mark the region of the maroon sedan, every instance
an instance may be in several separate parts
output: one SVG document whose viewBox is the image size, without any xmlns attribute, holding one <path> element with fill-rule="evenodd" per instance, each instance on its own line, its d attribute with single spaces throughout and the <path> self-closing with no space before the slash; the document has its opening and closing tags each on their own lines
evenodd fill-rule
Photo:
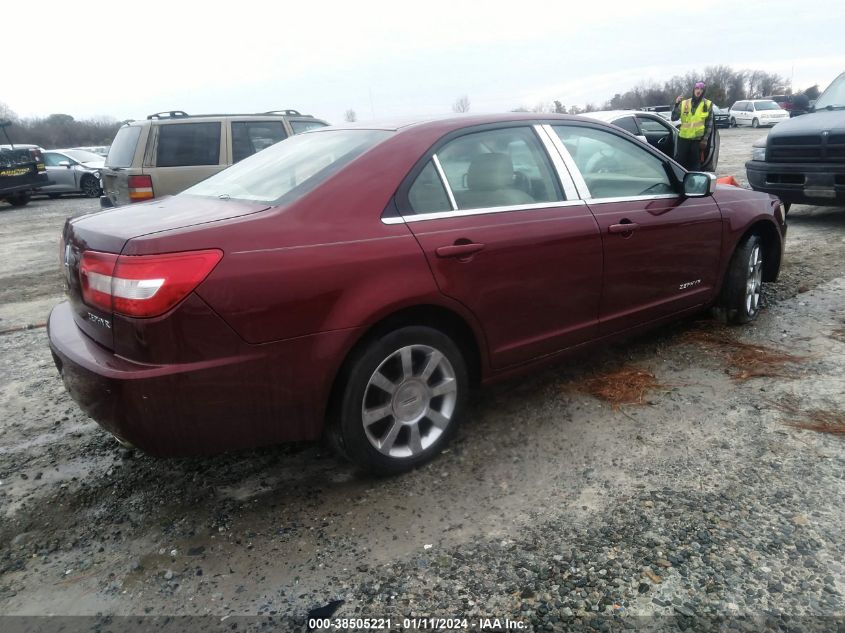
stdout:
<svg viewBox="0 0 845 633">
<path fill-rule="evenodd" d="M 761 283 L 778 277 L 786 227 L 779 202 L 768 195 L 716 184 L 712 174 L 688 172 L 656 150 L 615 127 L 577 117 L 510 114 L 453 118 L 398 126 L 330 127 L 293 137 L 246 159 L 173 198 L 114 209 L 66 222 L 62 251 L 69 301 L 56 306 L 49 318 L 49 342 L 68 391 L 88 414 L 119 439 L 156 455 L 208 452 L 328 436 L 340 453 L 374 472 L 399 472 L 437 455 L 456 430 L 473 384 L 520 372 L 589 343 L 629 334 L 712 307 L 739 324 L 756 318 L 761 306 Z"/>
</svg>

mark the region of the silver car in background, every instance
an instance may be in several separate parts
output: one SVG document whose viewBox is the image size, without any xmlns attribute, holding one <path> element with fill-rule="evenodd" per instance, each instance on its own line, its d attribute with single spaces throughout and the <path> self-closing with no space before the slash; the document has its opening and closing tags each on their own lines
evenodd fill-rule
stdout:
<svg viewBox="0 0 845 633">
<path fill-rule="evenodd" d="M 100 181 L 100 171 L 104 164 L 104 158 L 94 153 L 85 150 L 75 149 L 43 150 L 47 174 L 52 184 L 38 189 L 37 193 L 43 193 L 52 198 L 56 198 L 65 193 L 81 193 L 87 197 L 99 197 L 102 191 Z"/>
</svg>

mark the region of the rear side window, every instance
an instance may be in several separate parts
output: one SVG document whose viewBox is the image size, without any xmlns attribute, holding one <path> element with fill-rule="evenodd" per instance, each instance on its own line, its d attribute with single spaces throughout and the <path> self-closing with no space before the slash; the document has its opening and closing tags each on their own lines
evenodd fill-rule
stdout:
<svg viewBox="0 0 845 633">
<path fill-rule="evenodd" d="M 105 164 L 110 167 L 115 167 L 126 168 L 131 167 L 141 131 L 141 126 L 126 126 L 119 129 L 109 151 Z"/>
<path fill-rule="evenodd" d="M 451 205 L 446 192 L 432 161 L 429 161 L 410 188 L 408 196 L 411 207 L 415 213 L 427 213 L 451 210 Z"/>
<path fill-rule="evenodd" d="M 279 121 L 255 122 L 234 121 L 231 123 L 232 129 L 232 146 L 233 162 L 237 162 L 286 138 L 283 122 Z"/>
<path fill-rule="evenodd" d="M 314 128 L 325 127 L 324 123 L 317 121 L 307 121 L 300 120 L 296 121 L 289 121 L 291 127 L 294 134 L 298 134 Z"/>
<path fill-rule="evenodd" d="M 159 126 L 159 133 L 156 158 L 156 166 L 161 167 L 211 165 L 219 165 L 220 149 L 221 125 L 218 121 L 206 123 L 184 123 L 164 125 Z"/>
<path fill-rule="evenodd" d="M 615 125 L 635 135 L 639 135 L 639 131 L 637 125 L 632 116 L 628 116 L 614 121 L 614 125 Z"/>
</svg>

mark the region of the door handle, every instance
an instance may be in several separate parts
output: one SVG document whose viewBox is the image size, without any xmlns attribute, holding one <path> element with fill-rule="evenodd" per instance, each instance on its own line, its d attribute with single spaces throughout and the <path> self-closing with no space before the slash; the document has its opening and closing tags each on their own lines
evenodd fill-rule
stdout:
<svg viewBox="0 0 845 633">
<path fill-rule="evenodd" d="M 622 223 L 610 225 L 608 229 L 609 233 L 615 234 L 619 234 L 630 233 L 639 228 L 638 224 L 631 222 L 627 222 L 623 221 Z"/>
<path fill-rule="evenodd" d="M 462 243 L 448 246 L 443 246 L 436 248 L 435 252 L 438 257 L 445 258 L 453 257 L 456 258 L 461 258 L 468 257 L 484 249 L 486 245 L 481 243 Z"/>
</svg>

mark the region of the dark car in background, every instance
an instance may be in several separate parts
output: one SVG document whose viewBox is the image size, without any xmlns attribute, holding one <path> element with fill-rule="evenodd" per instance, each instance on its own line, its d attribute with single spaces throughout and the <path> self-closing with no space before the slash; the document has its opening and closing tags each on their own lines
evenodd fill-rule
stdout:
<svg viewBox="0 0 845 633">
<path fill-rule="evenodd" d="M 753 189 L 777 195 L 785 204 L 786 211 L 792 203 L 828 205 L 845 205 L 845 73 L 841 73 L 819 97 L 810 113 L 781 122 L 763 139 L 753 146 L 751 160 L 746 163 L 748 181 Z"/>
<path fill-rule="evenodd" d="M 28 144 L 13 144 L 8 136 L 7 130 L 12 124 L 9 120 L 0 121 L 0 127 L 8 144 L 0 145 L 0 200 L 4 200 L 13 206 L 24 206 L 29 202 L 34 191 L 38 188 L 50 184 L 46 171 L 42 150 L 39 146 Z"/>
<path fill-rule="evenodd" d="M 713 107 L 714 123 L 715 127 L 728 128 L 731 126 L 730 119 L 730 114 L 729 109 L 719 107 L 714 105 Z"/>
<path fill-rule="evenodd" d="M 630 335 L 715 305 L 735 324 L 753 320 L 761 310 L 762 282 L 777 278 L 786 230 L 778 200 L 767 195 L 717 183 L 713 174 L 686 171 L 659 151 L 617 127 L 577 116 L 514 114 L 469 116 L 399 125 L 327 127 L 298 135 L 245 159 L 176 196 L 67 220 L 62 237 L 62 264 L 69 300 L 53 308 L 48 324 L 49 343 L 67 390 L 89 415 L 123 441 L 157 455 L 211 452 L 292 440 L 315 440 L 325 433 L 339 453 L 372 472 L 393 473 L 411 469 L 436 455 L 454 434 L 467 405 L 471 385 L 514 375 L 592 343 Z"/>
</svg>

